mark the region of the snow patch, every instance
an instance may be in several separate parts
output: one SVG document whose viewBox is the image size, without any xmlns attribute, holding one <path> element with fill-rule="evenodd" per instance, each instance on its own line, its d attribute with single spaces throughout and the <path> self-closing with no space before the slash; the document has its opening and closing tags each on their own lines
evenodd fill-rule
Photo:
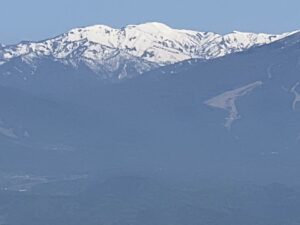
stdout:
<svg viewBox="0 0 300 225">
<path fill-rule="evenodd" d="M 0 134 L 7 137 L 15 139 L 19 138 L 18 137 L 14 132 L 14 130 L 15 129 L 11 128 L 0 127 Z"/>
<path fill-rule="evenodd" d="M 234 121 L 240 118 L 238 110 L 236 106 L 236 100 L 241 97 L 247 94 L 256 88 L 264 84 L 263 83 L 262 81 L 257 81 L 255 82 L 247 85 L 233 90 L 228 91 L 223 93 L 204 102 L 207 105 L 215 108 L 219 108 L 228 111 L 229 114 L 227 118 L 224 126 L 229 129 L 230 129 Z"/>
<path fill-rule="evenodd" d="M 295 95 L 292 106 L 293 110 L 295 110 L 296 112 L 297 108 L 297 106 L 296 108 L 298 102 L 300 102 L 300 95 L 297 91 L 297 87 L 298 87 L 300 83 L 298 81 L 291 89 L 291 93 L 293 93 Z"/>
</svg>

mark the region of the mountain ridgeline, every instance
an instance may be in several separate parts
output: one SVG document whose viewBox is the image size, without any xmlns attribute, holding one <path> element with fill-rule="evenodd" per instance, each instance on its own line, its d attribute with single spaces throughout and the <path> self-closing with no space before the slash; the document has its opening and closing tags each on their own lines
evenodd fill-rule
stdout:
<svg viewBox="0 0 300 225">
<path fill-rule="evenodd" d="M 82 28 L 73 29 L 57 37 L 38 42 L 22 42 L 16 45 L 4 46 L 0 46 L 0 65 L 11 63 L 20 60 L 24 63 L 15 67 L 13 71 L 8 70 L 4 73 L 20 72 L 20 76 L 28 76 L 28 74 L 35 74 L 41 61 L 48 60 L 78 69 L 83 66 L 87 67 L 102 79 L 122 79 L 138 75 L 164 65 L 171 64 L 190 59 L 208 59 L 220 57 L 232 53 L 242 51 L 257 45 L 267 44 L 293 34 L 294 32 L 277 35 L 235 32 L 224 35 L 208 32 L 203 32 L 173 29 L 161 23 L 146 23 L 138 25 L 129 25 L 121 29 L 116 29 L 102 25 L 98 25 Z"/>
<path fill-rule="evenodd" d="M 295 32 L 278 35 L 256 34 L 235 32 L 228 35 L 172 29 L 160 23 L 149 23 L 120 29 L 98 26 L 76 29 L 51 39 L 39 42 L 23 42 L 17 45 L 0 47 L 0 199 L 0 225 L 65 224 L 154 224 L 171 225 L 194 224 L 229 225 L 233 224 L 254 225 L 294 225 L 300 223 L 299 154 L 300 130 L 300 33 Z"/>
</svg>

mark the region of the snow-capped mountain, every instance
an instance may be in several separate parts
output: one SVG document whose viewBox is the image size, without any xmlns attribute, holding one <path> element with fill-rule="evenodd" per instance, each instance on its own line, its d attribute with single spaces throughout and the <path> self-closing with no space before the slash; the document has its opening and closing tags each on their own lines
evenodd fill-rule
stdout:
<svg viewBox="0 0 300 225">
<path fill-rule="evenodd" d="M 210 59 L 224 56 L 224 55 L 245 50 L 257 45 L 267 44 L 288 36 L 293 33 L 286 33 L 278 35 L 247 33 L 239 32 L 235 31 L 226 35 L 222 35 L 210 32 L 203 32 L 173 29 L 161 23 L 147 23 L 138 25 L 129 25 L 120 29 L 116 29 L 103 25 L 98 25 L 73 29 L 57 37 L 38 42 L 22 42 L 16 45 L 4 46 L 0 46 L 0 65 L 3 65 L 14 60 L 21 60 L 32 69 L 33 74 L 40 59 L 49 59 L 77 68 L 83 64 L 103 78 L 111 77 L 115 75 L 120 79 L 126 77 L 134 76 L 158 67 L 178 62 L 189 59 Z M 14 67 L 22 73 L 23 68 Z"/>
<path fill-rule="evenodd" d="M 126 79 L 121 82 L 94 82 L 95 73 L 89 69 L 85 56 L 93 42 L 74 39 L 68 34 L 56 38 L 61 45 L 55 46 L 54 39 L 39 43 L 22 43 L 36 48 L 29 54 L 25 48 L 14 46 L 4 47 L 3 64 L 0 69 L 0 224 L 21 225 L 33 224 L 54 225 L 71 224 L 75 225 L 88 224 L 92 225 L 105 224 L 123 225 L 132 224 L 182 225 L 188 223 L 192 225 L 198 224 L 223 225 L 240 224 L 291 225 L 300 224 L 299 210 L 300 204 L 300 151 L 300 32 L 277 41 L 236 54 L 231 54 L 212 60 L 190 60 L 156 69 L 134 79 Z M 119 69 L 116 74 L 131 75 L 128 71 L 138 65 L 160 66 L 171 61 L 160 63 L 112 45 L 108 43 L 94 45 L 120 53 L 109 60 L 119 63 Z M 79 46 L 71 53 L 71 48 L 76 42 Z M 16 55 L 9 58 L 9 50 Z M 156 49 L 158 54 L 164 50 Z M 49 51 L 45 46 L 49 42 Z M 67 46 L 64 53 L 63 44 Z"/>
</svg>

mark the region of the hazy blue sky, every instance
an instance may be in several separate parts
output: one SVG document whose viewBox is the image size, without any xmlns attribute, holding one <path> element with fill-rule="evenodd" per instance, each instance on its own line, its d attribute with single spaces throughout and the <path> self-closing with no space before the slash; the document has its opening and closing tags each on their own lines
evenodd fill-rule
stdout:
<svg viewBox="0 0 300 225">
<path fill-rule="evenodd" d="M 0 27 L 1 29 L 0 42 L 5 44 L 18 42 L 21 40 L 38 40 L 54 36 L 75 27 L 97 24 L 104 24 L 116 27 L 121 27 L 127 24 L 135 24 L 150 21 L 156 21 L 165 23 L 176 28 L 187 28 L 205 31 L 213 31 L 221 33 L 226 33 L 234 30 L 279 33 L 285 31 L 300 29 L 300 0 L 224 0 L 208 0 L 204 1 L 200 0 L 25 0 L 1 0 Z"/>
</svg>

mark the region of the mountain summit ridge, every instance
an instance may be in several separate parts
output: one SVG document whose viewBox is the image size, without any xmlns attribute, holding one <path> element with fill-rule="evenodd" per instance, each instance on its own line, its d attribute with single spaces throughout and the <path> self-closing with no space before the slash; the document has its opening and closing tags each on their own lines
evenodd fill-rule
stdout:
<svg viewBox="0 0 300 225">
<path fill-rule="evenodd" d="M 129 71 L 137 75 L 155 68 L 171 64 L 190 59 L 201 59 L 206 60 L 221 57 L 231 53 L 244 51 L 254 46 L 268 44 L 286 37 L 296 32 L 279 34 L 278 35 L 259 33 L 260 34 L 235 31 L 231 33 L 223 35 L 211 32 L 202 32 L 190 30 L 174 29 L 162 23 L 153 22 L 136 25 L 128 25 L 120 29 L 112 28 L 105 25 L 96 25 L 73 29 L 56 37 L 37 42 L 26 41 L 15 45 L 3 46 L 0 47 L 0 66 L 15 59 L 19 59 L 34 67 L 35 62 L 44 58 L 51 59 L 75 67 L 84 64 L 94 72 L 108 78 L 116 74 L 119 79 L 129 77 Z"/>
</svg>

